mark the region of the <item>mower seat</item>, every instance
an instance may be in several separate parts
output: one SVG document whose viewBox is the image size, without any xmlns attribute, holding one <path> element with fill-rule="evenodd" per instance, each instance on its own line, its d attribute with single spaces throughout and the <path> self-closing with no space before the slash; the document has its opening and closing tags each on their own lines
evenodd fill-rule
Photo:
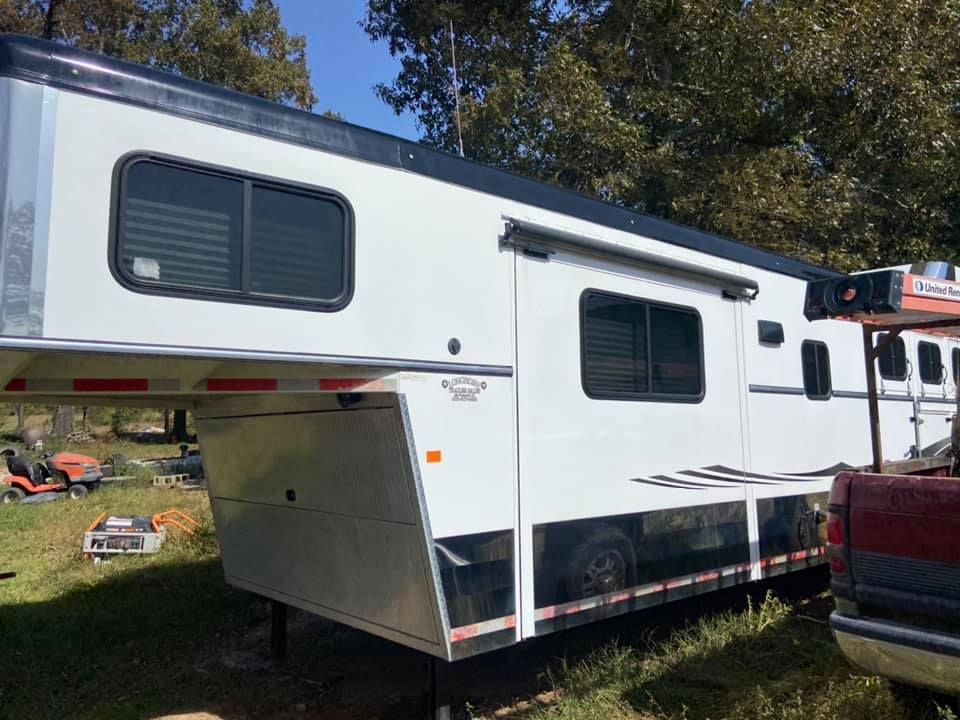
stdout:
<svg viewBox="0 0 960 720">
<path fill-rule="evenodd" d="M 47 468 L 42 463 L 30 463 L 20 456 L 7 456 L 7 467 L 11 475 L 22 477 L 27 479 L 34 485 L 41 485 L 46 484 L 50 474 Z"/>
</svg>

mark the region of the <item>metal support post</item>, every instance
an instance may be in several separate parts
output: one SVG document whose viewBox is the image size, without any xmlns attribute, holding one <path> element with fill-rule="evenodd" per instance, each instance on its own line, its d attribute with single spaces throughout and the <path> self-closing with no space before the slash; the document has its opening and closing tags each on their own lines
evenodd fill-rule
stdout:
<svg viewBox="0 0 960 720">
<path fill-rule="evenodd" d="M 440 658 L 430 656 L 428 663 L 428 681 L 429 685 L 428 696 L 427 720 L 451 720 L 451 708 L 447 675 L 448 663 Z"/>
<path fill-rule="evenodd" d="M 879 408 L 875 368 L 876 352 L 873 346 L 873 328 L 867 325 L 863 325 L 863 345 L 867 390 L 872 456 L 872 472 L 881 473 L 883 466 L 883 456 L 880 427 Z"/>
<path fill-rule="evenodd" d="M 287 650 L 287 606 L 283 603 L 275 600 L 271 600 L 271 654 L 272 660 L 276 663 L 281 663 L 285 661 Z"/>
</svg>

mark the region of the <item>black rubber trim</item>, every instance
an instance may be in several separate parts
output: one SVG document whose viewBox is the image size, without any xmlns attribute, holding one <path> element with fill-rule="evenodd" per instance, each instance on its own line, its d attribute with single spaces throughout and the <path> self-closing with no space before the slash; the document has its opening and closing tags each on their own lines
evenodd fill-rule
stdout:
<svg viewBox="0 0 960 720">
<path fill-rule="evenodd" d="M 862 583 L 855 583 L 854 592 L 859 602 L 896 609 L 909 613 L 914 613 L 955 620 L 960 619 L 960 600 L 948 597 L 923 593 L 900 590 L 894 588 Z M 915 572 L 923 572 L 919 568 Z"/>
<path fill-rule="evenodd" d="M 396 168 L 637 235 L 805 280 L 843 277 L 839 273 L 731 240 L 598 200 L 428 148 L 423 145 L 175 75 L 54 43 L 22 36 L 0 34 L 0 75 L 146 108 L 202 122 Z"/>
<path fill-rule="evenodd" d="M 849 617 L 835 612 L 830 615 L 830 626 L 835 631 L 934 653 L 960 658 L 960 638 L 932 632 L 918 630 L 908 626 L 881 621 Z"/>
<path fill-rule="evenodd" d="M 804 389 L 795 387 L 755 384 L 750 384 L 748 390 L 753 393 L 772 394 L 799 395 L 804 395 Z"/>
</svg>

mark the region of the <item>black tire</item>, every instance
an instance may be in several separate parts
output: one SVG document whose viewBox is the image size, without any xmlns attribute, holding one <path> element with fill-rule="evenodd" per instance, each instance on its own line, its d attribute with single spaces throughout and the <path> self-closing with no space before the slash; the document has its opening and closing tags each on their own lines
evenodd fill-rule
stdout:
<svg viewBox="0 0 960 720">
<path fill-rule="evenodd" d="M 6 458 L 9 457 L 14 457 L 19 455 L 19 449 L 15 447 L 7 446 L 0 449 L 0 457 Z"/>
<path fill-rule="evenodd" d="M 581 543 L 576 545 L 570 553 L 566 576 L 567 592 L 569 599 L 574 600 L 623 590 L 635 584 L 636 570 L 636 554 L 632 543 L 622 531 L 610 526 L 597 526 L 590 531 Z"/>
<path fill-rule="evenodd" d="M 76 484 L 70 486 L 67 491 L 68 498 L 72 500 L 80 500 L 85 498 L 89 493 L 89 488 L 83 484 Z"/>
<path fill-rule="evenodd" d="M 0 504 L 13 504 L 18 503 L 27 495 L 21 488 L 13 486 L 6 489 L 0 494 Z"/>
</svg>

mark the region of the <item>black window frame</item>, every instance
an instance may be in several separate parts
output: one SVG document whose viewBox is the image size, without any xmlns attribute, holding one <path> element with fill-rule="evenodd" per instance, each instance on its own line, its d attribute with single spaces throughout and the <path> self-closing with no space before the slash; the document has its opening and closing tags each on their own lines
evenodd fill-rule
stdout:
<svg viewBox="0 0 960 720">
<path fill-rule="evenodd" d="M 960 348 L 952 348 L 951 355 L 953 378 L 954 384 L 960 384 Z"/>
<path fill-rule="evenodd" d="M 703 319 L 696 307 L 674 304 L 587 287 L 581 294 L 579 304 L 580 328 L 580 370 L 581 388 L 589 399 L 642 402 L 665 402 L 687 404 L 699 404 L 704 400 L 706 392 L 706 375 L 703 333 Z M 585 315 L 587 299 L 591 296 L 599 296 L 641 304 L 646 307 L 648 367 L 648 389 L 652 384 L 649 380 L 652 370 L 652 342 L 649 330 L 649 308 L 654 307 L 674 311 L 684 312 L 696 317 L 698 329 L 698 351 L 700 392 L 696 394 L 655 393 L 650 391 L 642 392 L 597 393 L 592 391 L 588 385 L 586 373 Z"/>
<path fill-rule="evenodd" d="M 945 382 L 942 352 L 939 344 L 935 342 L 923 341 L 922 340 L 917 342 L 917 361 L 918 375 L 922 384 L 933 385 L 941 385 Z M 935 350 L 939 368 L 938 374 L 936 380 L 929 380 L 925 379 L 924 374 L 925 367 L 930 364 L 920 362 L 920 354 L 922 346 L 929 346 Z"/>
<path fill-rule="evenodd" d="M 801 372 L 804 395 L 810 400 L 823 401 L 831 399 L 833 395 L 831 365 L 828 345 L 824 341 L 807 339 L 802 341 L 801 346 Z M 803 351 L 806 346 L 812 346 L 815 348 L 823 348 L 826 359 L 826 378 L 828 387 L 826 394 L 811 394 L 806 385 L 806 378 L 803 369 Z M 819 370 L 821 365 L 815 350 L 814 355 L 817 373 L 818 385 L 820 376 Z"/>
<path fill-rule="evenodd" d="M 903 371 L 902 375 L 884 374 L 881 360 L 881 356 L 878 352 L 877 361 L 877 370 L 881 378 L 888 381 L 905 381 L 908 376 L 908 362 L 905 342 L 901 336 L 896 336 L 883 351 L 885 353 L 889 352 L 895 354 L 893 350 L 896 346 L 902 350 L 903 364 Z M 888 337 L 889 333 L 882 333 L 877 336 L 876 346 L 879 346 Z M 896 364 L 894 361 L 894 368 Z"/>
<path fill-rule="evenodd" d="M 352 206 L 342 194 L 330 189 L 159 153 L 137 151 L 123 156 L 115 164 L 111 192 L 110 223 L 108 249 L 110 271 L 116 281 L 129 290 L 148 295 L 325 312 L 337 312 L 347 307 L 353 298 L 355 283 L 355 218 Z M 140 162 L 149 162 L 179 169 L 241 182 L 244 188 L 243 211 L 243 226 L 241 230 L 241 260 L 243 272 L 247 271 L 251 246 L 250 199 L 254 187 L 313 198 L 337 204 L 343 213 L 344 221 L 343 254 L 343 289 L 338 297 L 326 299 L 317 299 L 252 292 L 248 290 L 228 290 L 143 280 L 131 275 L 120 260 L 120 224 L 126 179 L 130 169 Z"/>
</svg>

